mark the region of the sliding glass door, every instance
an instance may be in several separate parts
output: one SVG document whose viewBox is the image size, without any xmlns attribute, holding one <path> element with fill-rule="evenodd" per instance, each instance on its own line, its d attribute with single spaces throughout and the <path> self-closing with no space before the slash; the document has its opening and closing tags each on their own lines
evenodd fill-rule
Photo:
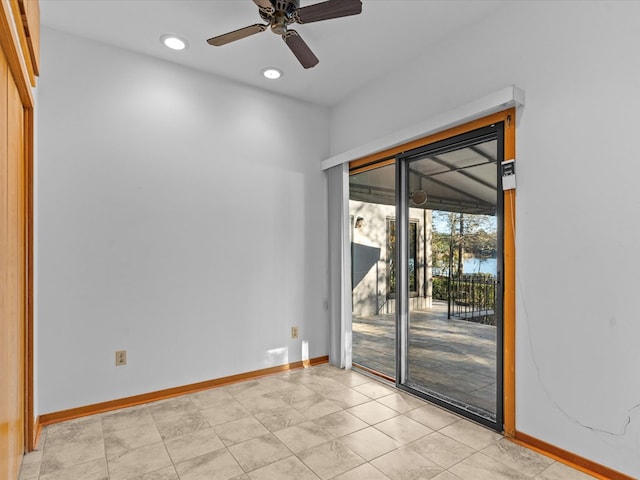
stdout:
<svg viewBox="0 0 640 480">
<path fill-rule="evenodd" d="M 399 387 L 498 430 L 502 430 L 502 289 L 501 274 L 503 270 L 502 191 L 499 168 L 504 155 L 503 124 L 497 123 L 390 157 L 378 164 L 358 166 L 351 172 L 349 205 L 352 266 L 352 348 L 353 364 L 395 382 Z"/>
<path fill-rule="evenodd" d="M 399 260 L 408 287 L 402 292 L 406 299 L 402 315 L 399 349 L 400 365 L 399 383 L 406 388 L 497 429 L 501 429 L 501 412 L 502 292 L 498 274 L 502 271 L 501 241 L 502 195 L 498 174 L 501 157 L 501 127 L 495 125 L 403 154 L 398 160 L 401 210 L 404 218 L 402 241 L 405 247 Z M 428 253 L 425 285 L 429 300 L 427 308 L 417 308 L 412 304 L 410 288 L 415 262 L 412 258 L 413 231 L 410 220 L 416 207 L 423 208 L 429 215 L 424 251 Z"/>
</svg>

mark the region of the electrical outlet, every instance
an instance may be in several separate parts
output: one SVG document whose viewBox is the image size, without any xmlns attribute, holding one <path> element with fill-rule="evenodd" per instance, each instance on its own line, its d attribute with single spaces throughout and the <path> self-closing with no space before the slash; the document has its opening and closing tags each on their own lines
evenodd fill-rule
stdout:
<svg viewBox="0 0 640 480">
<path fill-rule="evenodd" d="M 296 326 L 292 326 L 291 329 L 291 338 L 294 339 L 298 338 L 298 327 Z"/>
<path fill-rule="evenodd" d="M 118 366 L 122 366 L 126 365 L 126 350 L 120 350 L 122 351 L 117 351 L 115 352 L 116 360 L 115 365 Z"/>
</svg>

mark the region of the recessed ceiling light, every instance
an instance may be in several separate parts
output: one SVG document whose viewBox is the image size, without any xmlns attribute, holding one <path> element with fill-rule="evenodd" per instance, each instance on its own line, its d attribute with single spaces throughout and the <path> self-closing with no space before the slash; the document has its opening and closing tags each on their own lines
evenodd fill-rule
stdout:
<svg viewBox="0 0 640 480">
<path fill-rule="evenodd" d="M 161 36 L 160 38 L 163 44 L 167 47 L 174 50 L 182 50 L 187 48 L 188 44 L 186 40 L 178 36 L 170 34 L 166 34 Z"/>
<path fill-rule="evenodd" d="M 271 67 L 267 68 L 264 68 L 262 72 L 264 76 L 268 79 L 274 80 L 279 78 L 282 76 L 282 72 L 279 70 L 275 68 Z"/>
</svg>

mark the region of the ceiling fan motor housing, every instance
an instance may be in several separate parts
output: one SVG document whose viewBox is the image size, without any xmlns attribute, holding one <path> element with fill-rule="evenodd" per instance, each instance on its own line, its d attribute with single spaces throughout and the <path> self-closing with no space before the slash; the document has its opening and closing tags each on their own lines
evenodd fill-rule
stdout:
<svg viewBox="0 0 640 480">
<path fill-rule="evenodd" d="M 288 16 L 292 16 L 295 11 L 299 8 L 299 0 L 271 0 L 271 1 L 277 13 L 279 11 L 285 12 Z"/>
<path fill-rule="evenodd" d="M 259 13 L 262 19 L 270 24 L 271 31 L 278 35 L 286 34 L 287 26 L 295 21 L 294 14 L 299 6 L 299 0 L 270 0 L 275 10 L 275 12 L 271 14 L 260 9 Z"/>
<path fill-rule="evenodd" d="M 283 34 L 286 30 L 286 26 L 294 22 L 294 14 L 299 6 L 299 0 L 270 0 L 275 10 L 273 14 L 260 9 L 259 12 L 261 18 L 270 24 L 273 31 L 277 34 Z"/>
</svg>

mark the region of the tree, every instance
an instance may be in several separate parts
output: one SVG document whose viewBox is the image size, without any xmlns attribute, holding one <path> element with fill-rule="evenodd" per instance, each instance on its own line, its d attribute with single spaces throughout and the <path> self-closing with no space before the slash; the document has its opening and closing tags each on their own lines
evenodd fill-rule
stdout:
<svg viewBox="0 0 640 480">
<path fill-rule="evenodd" d="M 457 212 L 433 211 L 433 218 L 432 263 L 436 271 L 444 275 L 464 275 L 464 257 L 468 254 L 482 261 L 497 256 L 497 233 L 495 217 L 486 215 L 468 214 Z"/>
</svg>

